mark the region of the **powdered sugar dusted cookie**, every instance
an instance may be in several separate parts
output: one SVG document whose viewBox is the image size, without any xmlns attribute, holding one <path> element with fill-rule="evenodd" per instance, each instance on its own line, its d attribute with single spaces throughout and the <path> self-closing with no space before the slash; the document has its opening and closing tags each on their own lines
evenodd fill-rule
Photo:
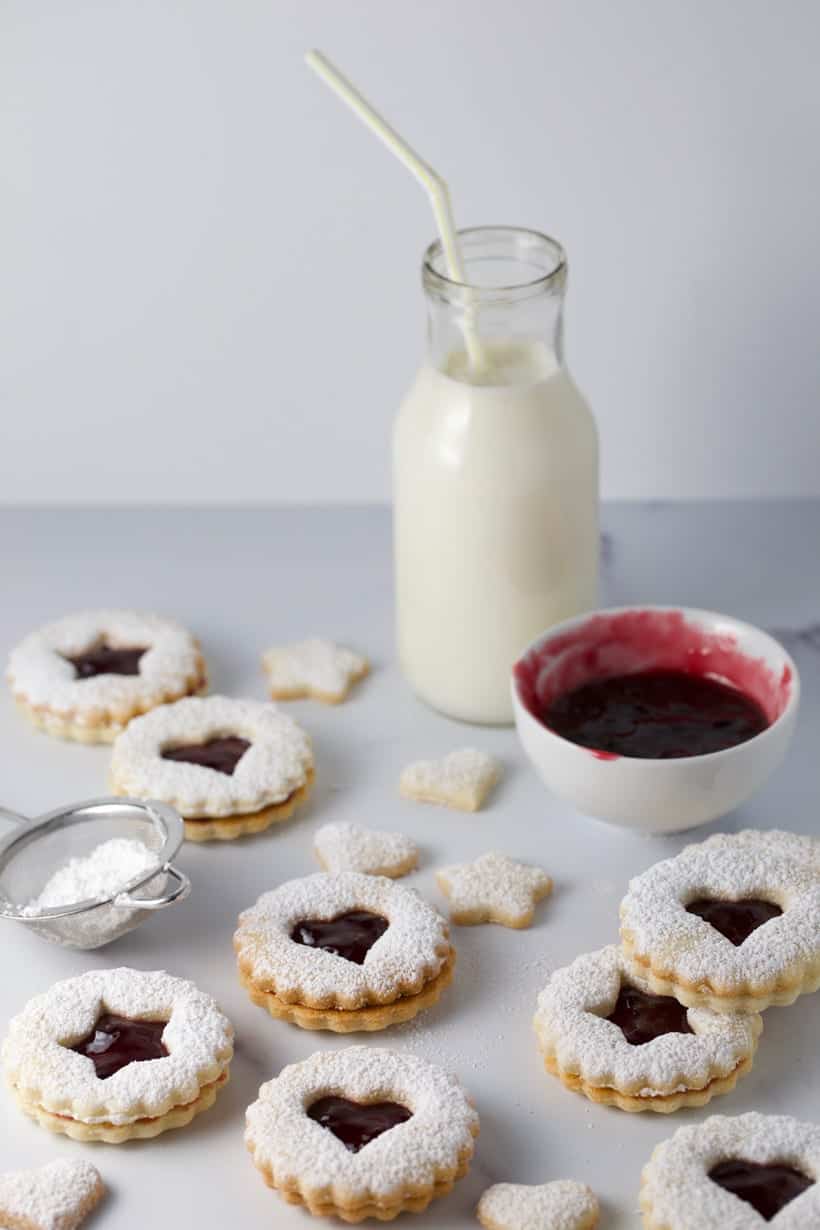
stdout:
<svg viewBox="0 0 820 1230">
<path fill-rule="evenodd" d="M 765 859 L 772 855 L 793 860 L 805 869 L 812 868 L 820 875 L 820 839 L 781 830 L 750 830 L 731 833 L 717 833 L 702 841 L 685 847 L 683 854 L 698 848 L 713 849 L 723 848 L 732 849 L 741 849 Z"/>
<path fill-rule="evenodd" d="M 487 753 L 471 748 L 464 748 L 451 753 L 438 760 L 422 760 L 409 765 L 403 770 L 400 780 L 400 793 L 405 797 L 418 801 L 444 805 L 460 810 L 472 812 L 477 811 L 501 776 L 501 765 Z"/>
<path fill-rule="evenodd" d="M 100 610 L 78 613 L 46 625 L 25 638 L 9 655 L 8 679 L 18 705 L 36 727 L 58 737 L 92 743 L 112 741 L 135 716 L 183 696 L 203 691 L 207 681 L 205 664 L 196 639 L 178 623 L 156 615 L 124 610 Z"/>
<path fill-rule="evenodd" d="M 772 1004 L 790 1004 L 801 994 L 820 987 L 820 881 L 814 868 L 753 845 L 725 842 L 691 847 L 676 857 L 659 863 L 631 881 L 628 892 L 621 905 L 621 937 L 629 965 L 655 994 L 672 995 L 688 1006 L 705 1005 L 717 1011 L 758 1011 Z"/>
<path fill-rule="evenodd" d="M 183 816 L 188 840 L 228 839 L 260 831 L 289 817 L 307 797 L 313 782 L 313 757 L 309 737 L 291 718 L 268 703 L 214 696 L 206 698 L 187 698 L 135 720 L 114 743 L 111 766 L 111 785 L 116 794 L 159 800 L 175 807 Z"/>
<path fill-rule="evenodd" d="M 319 828 L 314 839 L 314 850 L 319 861 L 325 870 L 332 873 L 348 871 L 399 878 L 417 866 L 419 849 L 410 838 L 400 833 L 369 829 L 350 823 L 331 823 Z"/>
<path fill-rule="evenodd" d="M 468 1171 L 479 1126 L 478 1115 L 458 1079 L 417 1056 L 376 1048 L 355 1047 L 315 1054 L 306 1060 L 284 1068 L 278 1077 L 263 1085 L 246 1115 L 246 1144 L 267 1185 L 277 1189 L 287 1202 L 304 1205 L 314 1214 L 356 1222 L 371 1217 L 387 1221 L 406 1211 L 422 1212 L 433 1199 L 447 1194 Z"/>
<path fill-rule="evenodd" d="M 488 1230 L 590 1230 L 598 1224 L 599 1206 L 594 1193 L 588 1186 L 571 1180 L 559 1180 L 536 1186 L 501 1183 L 488 1188 L 482 1196 L 477 1209 L 478 1221 Z"/>
<path fill-rule="evenodd" d="M 568 966 L 555 972 L 540 995 L 533 1026 L 548 1070 L 572 1090 L 585 1094 L 590 1100 L 633 1112 L 650 1111 L 669 1113 L 685 1106 L 703 1106 L 718 1094 L 727 1093 L 750 1068 L 763 1024 L 759 1015 L 719 1014 L 705 1008 L 686 1008 L 673 998 L 653 995 L 630 974 L 620 949 L 613 945 L 578 958 Z"/>
<path fill-rule="evenodd" d="M 271 695 L 274 699 L 294 699 L 308 697 L 330 704 L 340 703 L 346 698 L 353 684 L 365 676 L 369 670 L 368 659 L 349 649 L 322 638 L 312 638 L 301 642 L 268 649 L 263 656 L 263 666 L 268 678 Z"/>
<path fill-rule="evenodd" d="M 213 1103 L 219 1089 L 226 1083 L 233 1050 L 233 1028 L 212 999 L 190 982 L 160 971 L 146 972 L 123 968 L 92 971 L 54 984 L 50 990 L 32 999 L 11 1023 L 0 1053 L 5 1074 L 21 1108 L 43 1126 L 78 1140 L 117 1143 L 130 1139 L 155 1137 L 169 1128 L 184 1126 Z"/>
<path fill-rule="evenodd" d="M 388 878 L 349 872 L 331 875 L 321 873 L 288 882 L 267 893 L 240 916 L 234 942 L 242 982 L 253 1001 L 275 1016 L 306 1028 L 344 1032 L 377 1030 L 410 1019 L 435 1002 L 451 980 L 455 957 L 445 919 L 416 892 Z"/>
<path fill-rule="evenodd" d="M 0 1175 L 0 1223 L 9 1230 L 75 1230 L 103 1197 L 105 1189 L 100 1174 L 94 1166 L 87 1161 L 62 1159 L 36 1169 L 13 1172 Z"/>
<path fill-rule="evenodd" d="M 552 891 L 552 879 L 538 867 L 516 861 L 498 852 L 488 852 L 471 863 L 446 867 L 435 874 L 440 890 L 449 898 L 451 919 L 458 924 L 465 925 L 492 922 L 516 929 L 526 928 L 533 920 L 535 904 Z"/>
<path fill-rule="evenodd" d="M 701 1123 L 682 1127 L 673 1136 L 656 1147 L 642 1174 L 641 1207 L 646 1230 L 758 1230 L 769 1223 L 778 1230 L 807 1230 L 820 1224 L 820 1127 L 787 1117 L 750 1113 L 735 1117 L 714 1116 Z"/>
</svg>

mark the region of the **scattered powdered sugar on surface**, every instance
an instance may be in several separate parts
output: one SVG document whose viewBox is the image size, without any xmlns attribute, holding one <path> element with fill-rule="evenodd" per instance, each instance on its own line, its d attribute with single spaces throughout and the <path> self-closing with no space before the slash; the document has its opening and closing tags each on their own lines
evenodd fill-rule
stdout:
<svg viewBox="0 0 820 1230">
<path fill-rule="evenodd" d="M 492 1230 L 587 1230 L 595 1224 L 599 1209 L 598 1202 L 590 1187 L 572 1180 L 557 1180 L 546 1184 L 534 1186 L 505 1183 L 495 1184 L 484 1192 L 478 1205 L 477 1216 L 482 1225 Z"/>
<path fill-rule="evenodd" d="M 100 1200 L 105 1192 L 100 1174 L 92 1164 L 83 1160 L 58 1160 L 37 1169 L 12 1172 L 0 1175 L 0 1223 L 12 1222 L 39 1230 L 73 1230 Z"/>
<path fill-rule="evenodd" d="M 421 801 L 439 803 L 464 810 L 478 810 L 493 787 L 501 778 L 501 764 L 486 752 L 471 748 L 464 748 L 452 752 L 437 760 L 423 760 L 408 765 L 402 772 L 400 779 L 400 793 L 406 797 Z"/>
<path fill-rule="evenodd" d="M 418 850 L 412 839 L 401 833 L 370 829 L 350 823 L 329 823 L 319 829 L 314 838 L 314 850 L 319 860 L 327 871 L 334 873 L 346 871 L 393 876 L 403 875 L 417 864 Z"/>
<path fill-rule="evenodd" d="M 621 905 L 622 936 L 628 936 L 634 955 L 647 957 L 654 969 L 669 972 L 690 984 L 704 983 L 726 991 L 768 984 L 794 968 L 810 968 L 820 957 L 820 880 L 811 867 L 802 867 L 792 859 L 774 855 L 772 846 L 703 844 L 656 864 L 631 881 Z M 757 898 L 777 903 L 784 912 L 752 932 L 739 948 L 703 919 L 686 911 L 685 905 L 698 897 L 734 901 Z"/>
<path fill-rule="evenodd" d="M 30 634 L 11 651 L 8 674 L 13 691 L 31 705 L 44 706 L 57 711 L 76 711 L 77 720 L 81 720 L 84 712 L 106 710 L 131 712 L 137 702 L 149 704 L 162 699 L 165 694 L 185 691 L 198 675 L 200 668 L 200 655 L 194 636 L 177 622 L 154 614 L 105 609 L 74 614 L 53 622 Z M 88 678 L 77 678 L 74 666 L 65 658 L 83 653 L 102 641 L 114 647 L 144 647 L 146 651 L 140 661 L 138 675 L 102 674 Z"/>
<path fill-rule="evenodd" d="M 416 1185 L 424 1187 L 434 1184 L 440 1172 L 451 1172 L 471 1149 L 478 1126 L 478 1115 L 457 1078 L 416 1056 L 385 1049 L 357 1046 L 335 1051 L 317 1052 L 305 1061 L 285 1067 L 278 1077 L 259 1088 L 259 1099 L 246 1110 L 246 1140 L 257 1164 L 271 1168 L 277 1185 L 295 1184 L 307 1190 L 328 1189 L 340 1198 L 364 1200 L 370 1193 L 382 1199 Z M 312 1103 L 329 1093 L 354 1101 L 393 1100 L 412 1111 L 410 1120 L 382 1134 L 353 1155 L 335 1135 L 305 1114 Z"/>
<path fill-rule="evenodd" d="M 110 898 L 142 874 L 158 866 L 156 853 L 139 840 L 116 838 L 98 845 L 88 856 L 72 858 L 53 874 L 39 894 L 24 907 L 22 914 L 33 917 L 45 909 L 75 904 L 83 901 Z"/>
<path fill-rule="evenodd" d="M 7 1079 L 24 1101 L 32 1102 L 55 1114 L 66 1114 L 85 1123 L 128 1124 L 141 1117 L 160 1117 L 173 1107 L 193 1102 L 204 1085 L 214 1082 L 228 1066 L 232 1055 L 233 1028 L 211 997 L 189 982 L 161 971 L 145 972 L 127 968 L 93 971 L 54 984 L 48 991 L 33 998 L 10 1023 L 0 1054 Z M 161 1059 L 129 1064 L 104 1081 L 98 1079 L 91 1059 L 68 1048 L 89 1034 L 104 1011 L 132 1019 L 168 1020 L 162 1037 L 169 1054 Z"/>
<path fill-rule="evenodd" d="M 314 694 L 340 700 L 344 698 L 352 684 L 366 674 L 369 668 L 368 660 L 350 649 L 323 638 L 311 638 L 302 642 L 268 649 L 263 656 L 263 664 L 273 695 Z"/>
<path fill-rule="evenodd" d="M 271 703 L 212 696 L 184 698 L 133 720 L 114 742 L 110 774 L 118 791 L 139 797 L 154 798 L 177 806 L 187 816 L 217 817 L 254 811 L 283 801 L 306 783 L 314 762 L 309 737 L 295 721 Z M 228 736 L 239 736 L 251 742 L 231 775 L 200 765 L 161 758 L 164 748 L 188 743 L 193 744 Z"/>
<path fill-rule="evenodd" d="M 241 965 L 255 984 L 290 1002 L 303 1002 L 319 1007 L 357 1008 L 367 1004 L 391 1002 L 404 994 L 413 993 L 438 974 L 450 952 L 447 924 L 443 917 L 416 892 L 388 878 L 349 872 L 335 875 L 320 873 L 288 882 L 261 896 L 255 905 L 241 914 L 233 942 Z M 388 928 L 367 953 L 362 966 L 328 951 L 295 942 L 290 935 L 296 923 L 309 919 L 332 919 L 354 910 L 365 910 L 389 920 Z"/>
<path fill-rule="evenodd" d="M 498 852 L 488 852 L 472 862 L 445 868 L 436 873 L 437 883 L 450 901 L 452 919 L 459 923 L 490 921 L 511 926 L 525 925 L 532 917 L 535 903 L 547 895 L 552 890 L 552 879 L 538 867 L 516 861 Z"/>
<path fill-rule="evenodd" d="M 541 1049 L 556 1060 L 560 1070 L 579 1075 L 583 1081 L 598 1087 L 611 1088 L 632 1096 L 648 1096 L 703 1088 L 713 1079 L 730 1075 L 744 1059 L 753 1054 L 762 1026 L 760 1015 L 719 1014 L 707 1009 L 689 1008 L 686 1017 L 693 1034 L 668 1033 L 637 1047 L 629 1044 L 618 1025 L 605 1019 L 614 1008 L 622 984 L 644 987 L 630 975 L 619 947 L 612 945 L 581 957 L 554 973 L 539 996 L 534 1025 Z"/>
<path fill-rule="evenodd" d="M 754 1112 L 735 1117 L 714 1116 L 701 1123 L 680 1128 L 672 1137 L 657 1146 L 643 1172 L 642 1206 L 651 1212 L 650 1225 L 679 1230 L 751 1230 L 767 1224 L 756 1210 L 708 1178 L 708 1173 L 719 1161 L 741 1159 L 760 1164 L 787 1162 L 813 1179 L 820 1175 L 820 1127 L 785 1116 L 772 1116 Z M 806 1230 L 820 1224 L 820 1181 L 782 1208 L 775 1220 L 778 1230 Z"/>
</svg>

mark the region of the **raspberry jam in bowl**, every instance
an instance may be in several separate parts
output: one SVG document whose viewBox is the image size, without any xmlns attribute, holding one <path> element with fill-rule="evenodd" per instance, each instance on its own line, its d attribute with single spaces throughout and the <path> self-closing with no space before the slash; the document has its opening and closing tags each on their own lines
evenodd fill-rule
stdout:
<svg viewBox="0 0 820 1230">
<path fill-rule="evenodd" d="M 524 748 L 546 786 L 579 810 L 618 825 L 655 833 L 680 831 L 715 820 L 751 797 L 781 762 L 793 732 L 799 703 L 799 681 L 795 664 L 783 647 L 767 633 L 732 617 L 695 609 L 652 606 L 606 610 L 584 615 L 555 626 L 531 644 L 513 668 L 512 690 L 516 727 Z"/>
</svg>

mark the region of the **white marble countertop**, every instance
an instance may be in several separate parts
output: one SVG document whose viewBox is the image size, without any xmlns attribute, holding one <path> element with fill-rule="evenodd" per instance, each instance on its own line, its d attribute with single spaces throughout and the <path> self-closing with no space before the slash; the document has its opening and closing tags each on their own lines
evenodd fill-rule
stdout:
<svg viewBox="0 0 820 1230">
<path fill-rule="evenodd" d="M 167 969 L 193 978 L 215 995 L 236 1024 L 238 1044 L 231 1083 L 214 1108 L 187 1128 L 139 1145 L 83 1147 L 32 1125 L 2 1092 L 3 1170 L 83 1154 L 97 1163 L 113 1193 L 93 1224 L 143 1230 L 147 1223 L 214 1230 L 225 1226 L 303 1228 L 316 1223 L 266 1189 L 243 1150 L 243 1113 L 262 1081 L 316 1049 L 348 1045 L 342 1037 L 304 1032 L 272 1020 L 251 1004 L 237 980 L 230 939 L 238 912 L 279 881 L 315 870 L 310 838 L 329 819 L 348 819 L 410 832 L 424 850 L 420 870 L 407 880 L 442 906 L 432 868 L 495 848 L 544 865 L 557 886 L 526 933 L 488 926 L 455 929 L 459 960 L 455 982 L 437 1007 L 410 1025 L 364 1039 L 367 1044 L 409 1048 L 456 1071 L 476 1098 L 483 1126 L 471 1175 L 412 1224 L 450 1230 L 474 1226 L 473 1211 L 482 1189 L 492 1181 L 538 1182 L 569 1176 L 588 1181 L 602 1197 L 604 1229 L 636 1227 L 639 1172 L 655 1143 L 710 1111 L 628 1116 L 573 1095 L 543 1071 L 530 1026 L 535 997 L 549 970 L 617 937 L 617 906 L 629 877 L 680 847 L 683 839 L 640 839 L 582 817 L 547 795 L 522 755 L 512 730 L 465 728 L 425 709 L 408 691 L 393 660 L 389 518 L 383 509 L 6 511 L 0 517 L 5 582 L 0 617 L 0 648 L 4 651 L 34 625 L 79 607 L 105 605 L 148 607 L 176 615 L 201 635 L 216 691 L 264 697 L 258 654 L 268 643 L 317 632 L 359 646 L 373 657 L 374 673 L 342 708 L 296 703 L 290 709 L 314 736 L 319 780 L 310 806 L 280 830 L 232 844 L 185 848 L 179 861 L 195 881 L 192 896 L 109 948 L 86 954 L 54 948 L 13 923 L 5 923 L 0 991 L 0 1029 L 30 996 L 60 977 L 114 964 Z M 605 602 L 683 602 L 736 614 L 784 635 L 803 675 L 804 701 L 798 732 L 785 764 L 760 795 L 725 821 L 723 827 L 778 825 L 819 834 L 817 733 L 820 719 L 820 502 L 783 504 L 619 505 L 605 509 Z M 108 750 L 57 742 L 29 730 L 6 696 L 0 702 L 3 771 L 0 804 L 31 814 L 105 792 Z M 820 1118 L 820 1063 L 816 1055 L 820 1000 L 808 996 L 792 1008 L 770 1010 L 755 1069 L 729 1097 L 712 1102 L 714 1112 L 771 1111 Z M 404 763 L 467 743 L 491 750 L 504 760 L 507 776 L 486 810 L 473 817 L 414 804 L 397 797 L 397 777 Z"/>
</svg>

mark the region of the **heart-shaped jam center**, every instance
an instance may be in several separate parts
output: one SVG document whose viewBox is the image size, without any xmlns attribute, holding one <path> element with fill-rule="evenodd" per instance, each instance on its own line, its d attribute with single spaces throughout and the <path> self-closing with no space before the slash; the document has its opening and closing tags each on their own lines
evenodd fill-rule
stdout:
<svg viewBox="0 0 820 1230">
<path fill-rule="evenodd" d="M 356 1153 L 385 1132 L 409 1120 L 412 1116 L 412 1112 L 400 1104 L 390 1101 L 362 1104 L 337 1096 L 326 1096 L 313 1103 L 307 1111 L 309 1117 L 334 1134 L 350 1152 Z"/>
<path fill-rule="evenodd" d="M 665 1034 L 693 1034 L 688 1022 L 686 1008 L 674 998 L 646 993 L 635 987 L 624 984 L 620 990 L 614 1009 L 606 1019 L 617 1025 L 630 1045 L 639 1046 Z"/>
<path fill-rule="evenodd" d="M 165 1057 L 169 1053 L 162 1041 L 162 1033 L 168 1021 L 134 1020 L 106 1012 L 99 1017 L 91 1033 L 69 1048 L 92 1059 L 98 1079 L 105 1080 L 130 1063 L 149 1061 Z"/>
<path fill-rule="evenodd" d="M 131 676 L 139 675 L 140 660 L 146 651 L 146 647 L 111 647 L 103 640 L 82 653 L 75 655 L 62 655 L 74 666 L 76 677 L 81 679 L 108 674 Z"/>
<path fill-rule="evenodd" d="M 774 903 L 758 899 L 748 899 L 737 901 L 703 898 L 689 903 L 686 907 L 687 912 L 701 917 L 728 939 L 734 946 L 741 946 L 744 942 L 755 930 L 771 920 L 782 915 L 782 909 Z"/>
<path fill-rule="evenodd" d="M 162 759 L 193 764 L 212 769 L 229 776 L 233 774 L 240 760 L 251 745 L 249 741 L 237 736 L 217 737 L 201 743 L 176 745 L 164 748 L 161 753 Z"/>
<path fill-rule="evenodd" d="M 723 1188 L 748 1203 L 767 1221 L 775 1217 L 781 1209 L 813 1185 L 815 1181 L 793 1167 L 783 1164 L 760 1164 L 737 1159 L 720 1162 L 709 1173 L 709 1178 Z"/>
<path fill-rule="evenodd" d="M 389 920 L 365 910 L 357 910 L 344 913 L 330 920 L 306 919 L 298 921 L 291 932 L 291 938 L 299 944 L 324 950 L 359 965 L 363 964 L 367 953 L 388 928 Z"/>
</svg>

